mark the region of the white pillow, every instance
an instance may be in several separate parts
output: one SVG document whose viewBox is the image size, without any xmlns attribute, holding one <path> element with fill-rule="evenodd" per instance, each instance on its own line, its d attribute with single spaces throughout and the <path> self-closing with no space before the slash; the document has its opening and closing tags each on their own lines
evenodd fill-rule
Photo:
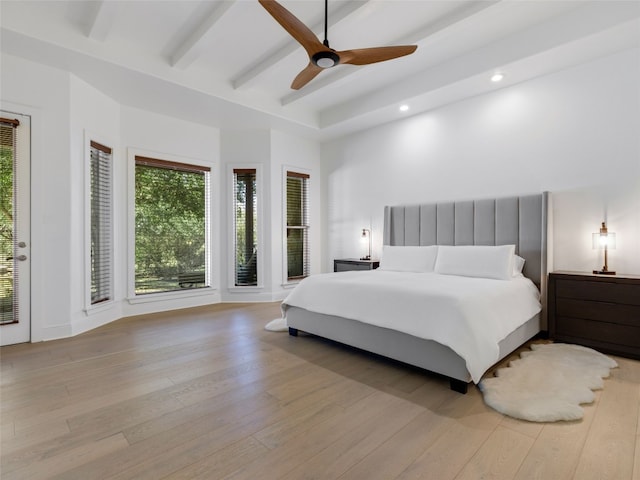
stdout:
<svg viewBox="0 0 640 480">
<path fill-rule="evenodd" d="M 394 246 L 384 245 L 379 270 L 416 272 L 433 272 L 438 250 L 438 246 Z"/>
<path fill-rule="evenodd" d="M 514 245 L 504 245 L 500 246 L 439 246 L 438 253 L 434 269 L 436 273 L 444 274 L 507 280 L 512 279 L 515 247 Z"/>
<path fill-rule="evenodd" d="M 523 269 L 525 263 L 525 259 L 517 255 L 514 255 L 513 264 L 513 276 L 518 276 L 522 275 Z"/>
</svg>

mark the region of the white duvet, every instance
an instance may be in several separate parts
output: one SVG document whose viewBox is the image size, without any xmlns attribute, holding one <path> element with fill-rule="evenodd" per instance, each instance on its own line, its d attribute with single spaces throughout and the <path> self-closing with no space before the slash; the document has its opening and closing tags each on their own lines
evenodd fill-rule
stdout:
<svg viewBox="0 0 640 480">
<path fill-rule="evenodd" d="M 511 280 L 497 280 L 428 273 L 414 273 L 376 270 L 372 271 L 354 271 L 313 275 L 303 280 L 288 296 L 282 304 L 285 315 L 287 306 L 294 306 L 318 313 L 339 316 L 398 331 L 418 337 L 433 340 L 449 347 L 464 359 L 473 381 L 477 383 L 486 370 L 499 360 L 499 342 L 541 310 L 538 290 L 530 280 L 522 276 L 515 277 Z"/>
</svg>

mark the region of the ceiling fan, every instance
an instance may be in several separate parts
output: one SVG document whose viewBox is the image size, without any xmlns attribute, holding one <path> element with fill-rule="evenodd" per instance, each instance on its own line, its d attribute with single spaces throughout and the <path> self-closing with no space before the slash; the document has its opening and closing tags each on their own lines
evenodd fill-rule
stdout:
<svg viewBox="0 0 640 480">
<path fill-rule="evenodd" d="M 274 0 L 259 0 L 259 2 L 290 35 L 303 46 L 309 56 L 309 64 L 295 77 L 290 88 L 298 90 L 312 80 L 323 70 L 342 64 L 365 65 L 389 60 L 411 54 L 417 49 L 417 45 L 380 47 L 338 51 L 330 48 L 327 36 L 328 0 L 325 0 L 324 42 L 321 42 L 311 30 L 280 4 Z"/>
</svg>

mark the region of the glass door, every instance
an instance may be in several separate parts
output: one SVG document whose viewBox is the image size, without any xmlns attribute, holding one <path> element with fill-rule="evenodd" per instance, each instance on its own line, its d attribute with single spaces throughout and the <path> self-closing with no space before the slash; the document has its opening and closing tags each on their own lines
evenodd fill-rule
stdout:
<svg viewBox="0 0 640 480">
<path fill-rule="evenodd" d="M 31 328 L 30 315 L 30 117 L 0 110 L 0 345 L 8 345 L 30 341 Z"/>
</svg>

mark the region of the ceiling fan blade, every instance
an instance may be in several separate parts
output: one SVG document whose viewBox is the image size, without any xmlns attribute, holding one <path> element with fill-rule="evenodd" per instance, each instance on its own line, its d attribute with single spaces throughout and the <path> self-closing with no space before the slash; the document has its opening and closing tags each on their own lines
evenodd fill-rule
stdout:
<svg viewBox="0 0 640 480">
<path fill-rule="evenodd" d="M 319 74 L 323 69 L 319 67 L 312 62 L 310 62 L 296 77 L 292 83 L 290 88 L 297 90 L 301 88 L 309 82 Z"/>
<path fill-rule="evenodd" d="M 326 49 L 311 30 L 284 7 L 274 0 L 259 0 L 259 2 L 284 29 L 296 40 L 301 44 L 310 56 L 322 50 Z"/>
<path fill-rule="evenodd" d="M 410 45 L 406 46 L 398 46 L 380 47 L 360 49 L 348 50 L 337 52 L 340 58 L 340 63 L 343 63 L 357 65 L 365 65 L 384 61 L 408 55 L 412 53 L 417 49 L 417 45 Z"/>
</svg>

